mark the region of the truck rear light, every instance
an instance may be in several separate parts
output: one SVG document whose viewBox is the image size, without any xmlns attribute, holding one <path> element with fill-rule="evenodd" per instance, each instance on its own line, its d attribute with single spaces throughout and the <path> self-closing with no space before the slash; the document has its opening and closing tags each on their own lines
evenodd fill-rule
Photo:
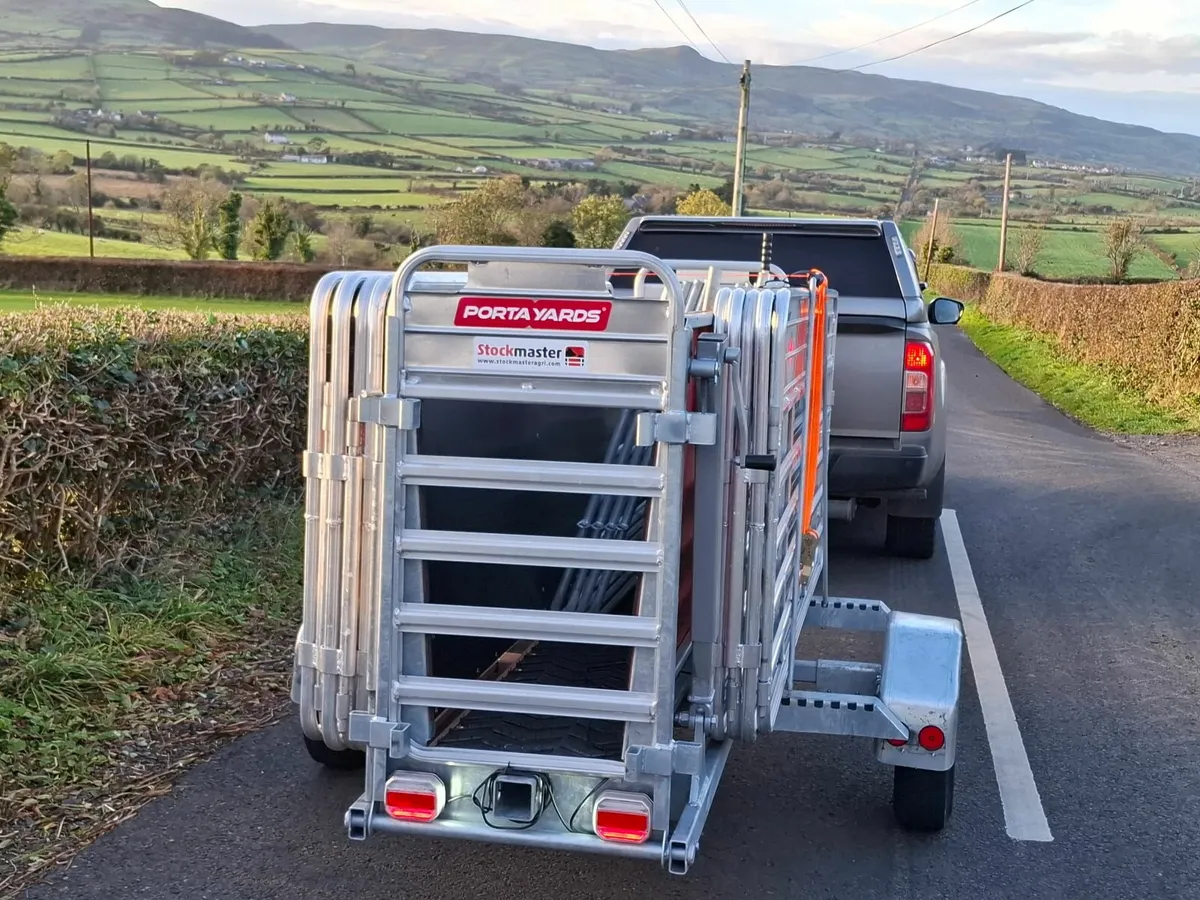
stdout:
<svg viewBox="0 0 1200 900">
<path fill-rule="evenodd" d="M 928 431 L 932 425 L 934 386 L 934 357 L 932 345 L 923 341 L 911 340 L 906 343 L 904 361 L 904 388 L 901 430 L 905 432 Z"/>
<path fill-rule="evenodd" d="M 435 775 L 427 773 L 403 772 L 391 776 L 386 783 L 384 805 L 389 816 L 400 821 L 430 822 L 439 817 L 445 805 L 446 795 L 444 783 Z"/>
<path fill-rule="evenodd" d="M 593 832 L 605 841 L 637 844 L 644 843 L 650 837 L 652 804 L 648 797 L 642 794 L 610 791 L 602 794 L 597 798 L 593 810 Z"/>
</svg>

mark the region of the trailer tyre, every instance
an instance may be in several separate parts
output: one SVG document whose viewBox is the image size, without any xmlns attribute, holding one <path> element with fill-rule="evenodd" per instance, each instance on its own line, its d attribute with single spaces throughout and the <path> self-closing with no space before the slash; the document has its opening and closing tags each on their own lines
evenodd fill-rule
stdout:
<svg viewBox="0 0 1200 900">
<path fill-rule="evenodd" d="M 328 769 L 340 771 L 352 771 L 365 767 L 365 755 L 363 751 L 351 748 L 340 750 L 334 750 L 330 748 L 321 741 L 312 740 L 306 735 L 302 735 L 308 753 L 312 759 Z"/>
<path fill-rule="evenodd" d="M 937 518 L 915 518 L 892 516 L 887 516 L 885 544 L 887 552 L 894 556 L 916 559 L 930 559 L 935 555 Z"/>
<path fill-rule="evenodd" d="M 953 807 L 954 781 L 955 767 L 939 772 L 897 766 L 894 770 L 893 810 L 898 824 L 906 830 L 926 832 L 940 832 L 949 821 Z"/>
</svg>

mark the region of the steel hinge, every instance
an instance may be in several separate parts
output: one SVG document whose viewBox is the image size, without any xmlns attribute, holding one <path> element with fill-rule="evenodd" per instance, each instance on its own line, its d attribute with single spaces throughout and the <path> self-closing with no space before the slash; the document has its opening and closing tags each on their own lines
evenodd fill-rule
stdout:
<svg viewBox="0 0 1200 900">
<path fill-rule="evenodd" d="M 342 661 L 342 657 L 338 648 L 321 646 L 315 643 L 298 641 L 295 646 L 295 662 L 297 666 L 314 670 L 322 674 L 354 675 L 354 671 L 347 671 Z"/>
<path fill-rule="evenodd" d="M 656 413 L 643 412 L 639 414 L 636 421 L 636 445 L 646 447 L 656 443 L 677 444 L 688 444 L 708 446 L 716 444 L 717 420 L 715 414 L 682 412 Z"/>
<path fill-rule="evenodd" d="M 669 745 L 647 746 L 633 746 L 628 749 L 626 756 L 626 777 L 633 781 L 642 776 L 668 777 L 673 774 L 700 775 L 703 771 L 703 745 L 694 742 L 672 741 Z"/>
<path fill-rule="evenodd" d="M 373 748 L 386 750 L 391 759 L 401 759 L 408 755 L 409 750 L 408 723 L 395 723 L 363 711 L 352 711 L 349 716 L 349 741 L 354 744 L 362 744 Z"/>
<path fill-rule="evenodd" d="M 306 478 L 314 478 L 319 480 L 345 481 L 358 478 L 362 458 L 357 456 L 307 451 L 302 454 L 302 475 Z"/>
<path fill-rule="evenodd" d="M 404 430 L 413 430 L 420 427 L 420 400 L 401 398 L 393 395 L 367 394 L 350 400 L 350 417 L 352 421 L 398 428 Z"/>
<path fill-rule="evenodd" d="M 759 667 L 762 660 L 762 644 L 742 644 L 734 648 L 734 667 L 742 669 L 754 669 Z"/>
</svg>

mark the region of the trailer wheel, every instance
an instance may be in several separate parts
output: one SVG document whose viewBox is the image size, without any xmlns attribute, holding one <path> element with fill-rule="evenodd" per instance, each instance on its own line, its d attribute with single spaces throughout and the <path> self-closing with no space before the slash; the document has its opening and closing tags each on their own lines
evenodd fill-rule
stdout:
<svg viewBox="0 0 1200 900">
<path fill-rule="evenodd" d="M 351 771 L 362 768 L 365 764 L 365 755 L 363 751 L 351 748 L 340 750 L 334 750 L 330 748 L 321 741 L 312 740 L 306 735 L 302 735 L 306 749 L 312 759 L 328 769 L 340 771 Z"/>
<path fill-rule="evenodd" d="M 913 518 L 888 515 L 886 526 L 885 546 L 888 553 L 894 556 L 916 559 L 930 559 L 935 555 L 937 518 Z"/>
<path fill-rule="evenodd" d="M 950 819 L 953 805 L 955 767 L 939 772 L 896 766 L 894 772 L 893 811 L 898 824 L 907 830 L 929 832 L 941 831 Z"/>
</svg>

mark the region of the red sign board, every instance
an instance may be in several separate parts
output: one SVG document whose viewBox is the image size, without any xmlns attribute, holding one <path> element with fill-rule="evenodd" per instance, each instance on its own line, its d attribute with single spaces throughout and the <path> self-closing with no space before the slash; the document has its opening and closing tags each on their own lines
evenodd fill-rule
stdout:
<svg viewBox="0 0 1200 900">
<path fill-rule="evenodd" d="M 609 301 L 479 297 L 463 297 L 459 300 L 454 322 L 456 327 L 586 331 L 606 331 L 613 304 Z"/>
</svg>

